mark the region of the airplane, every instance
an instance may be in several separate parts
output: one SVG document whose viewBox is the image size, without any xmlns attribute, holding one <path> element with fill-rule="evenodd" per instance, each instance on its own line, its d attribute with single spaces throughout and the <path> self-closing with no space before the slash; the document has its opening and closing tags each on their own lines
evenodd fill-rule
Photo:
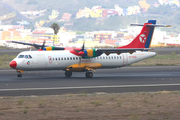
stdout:
<svg viewBox="0 0 180 120">
<path fill-rule="evenodd" d="M 123 67 L 142 60 L 152 57 L 156 55 L 156 52 L 151 52 L 148 50 L 152 50 L 150 47 L 154 30 L 155 27 L 170 27 L 170 25 L 156 25 L 156 20 L 147 20 L 149 21 L 143 24 L 130 24 L 133 26 L 143 26 L 141 31 L 135 38 L 132 42 L 126 45 L 121 47 L 115 48 L 89 49 L 85 49 L 85 45 L 84 42 L 82 48 L 60 47 L 53 47 L 55 46 L 50 47 L 45 45 L 45 42 L 41 45 L 12 41 L 15 43 L 30 45 L 35 47 L 40 50 L 36 51 L 25 51 L 18 54 L 17 57 L 12 60 L 9 65 L 18 72 L 17 77 L 22 77 L 22 73 L 25 71 L 51 70 L 61 70 L 65 71 L 65 76 L 67 77 L 71 77 L 73 72 L 85 72 L 86 79 L 87 78 L 92 78 L 93 76 L 93 72 L 95 72 L 95 69 L 118 68 Z"/>
</svg>

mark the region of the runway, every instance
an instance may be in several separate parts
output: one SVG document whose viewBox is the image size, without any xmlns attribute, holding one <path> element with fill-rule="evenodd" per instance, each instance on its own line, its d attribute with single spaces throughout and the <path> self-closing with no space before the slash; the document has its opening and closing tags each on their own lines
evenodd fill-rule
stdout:
<svg viewBox="0 0 180 120">
<path fill-rule="evenodd" d="M 85 73 L 73 73 L 72 78 L 66 78 L 63 71 L 28 71 L 24 73 L 22 78 L 16 78 L 17 73 L 13 70 L 0 70 L 0 96 L 18 96 L 41 95 L 55 95 L 73 93 L 75 94 L 80 93 L 95 93 L 104 92 L 111 93 L 134 92 L 150 92 L 166 90 L 169 91 L 173 91 L 180 90 L 180 66 L 155 66 L 133 67 L 129 66 L 118 69 L 109 69 L 103 70 L 99 69 L 94 73 L 94 77 L 90 79 L 85 78 Z"/>
</svg>

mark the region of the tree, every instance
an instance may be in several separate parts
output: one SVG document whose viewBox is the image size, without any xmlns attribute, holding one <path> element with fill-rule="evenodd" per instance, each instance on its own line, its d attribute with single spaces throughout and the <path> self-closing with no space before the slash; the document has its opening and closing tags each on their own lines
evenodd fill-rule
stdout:
<svg viewBox="0 0 180 120">
<path fill-rule="evenodd" d="M 56 36 L 59 31 L 60 27 L 57 23 L 54 23 L 49 27 L 53 29 L 54 33 L 53 42 L 53 47 L 54 45 L 55 34 Z"/>
</svg>

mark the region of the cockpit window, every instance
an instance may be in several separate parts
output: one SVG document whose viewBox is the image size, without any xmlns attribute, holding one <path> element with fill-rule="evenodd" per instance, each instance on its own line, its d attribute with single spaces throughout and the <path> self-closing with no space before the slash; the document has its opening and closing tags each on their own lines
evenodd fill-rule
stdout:
<svg viewBox="0 0 180 120">
<path fill-rule="evenodd" d="M 30 54 L 29 56 L 30 60 L 32 57 Z"/>
<path fill-rule="evenodd" d="M 28 59 L 29 58 L 28 55 L 25 55 L 25 58 Z"/>
<path fill-rule="evenodd" d="M 18 58 L 24 58 L 24 55 L 19 55 Z"/>
<path fill-rule="evenodd" d="M 31 58 L 33 57 L 30 55 L 19 55 L 18 58 L 32 59 Z"/>
</svg>

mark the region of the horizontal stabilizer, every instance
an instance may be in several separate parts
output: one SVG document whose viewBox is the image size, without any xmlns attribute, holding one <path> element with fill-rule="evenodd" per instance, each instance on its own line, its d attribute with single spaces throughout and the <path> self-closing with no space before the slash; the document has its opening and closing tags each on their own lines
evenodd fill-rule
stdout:
<svg viewBox="0 0 180 120">
<path fill-rule="evenodd" d="M 148 24 L 146 25 L 145 26 L 155 27 L 171 27 L 171 25 L 160 25 L 152 24 Z M 144 26 L 144 25 L 142 24 L 129 24 L 132 26 Z"/>
<path fill-rule="evenodd" d="M 146 25 L 146 26 L 159 27 L 171 27 L 171 25 L 160 25 L 148 24 L 150 25 Z"/>
</svg>

